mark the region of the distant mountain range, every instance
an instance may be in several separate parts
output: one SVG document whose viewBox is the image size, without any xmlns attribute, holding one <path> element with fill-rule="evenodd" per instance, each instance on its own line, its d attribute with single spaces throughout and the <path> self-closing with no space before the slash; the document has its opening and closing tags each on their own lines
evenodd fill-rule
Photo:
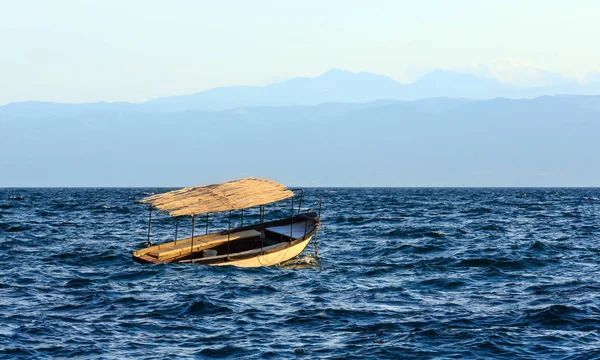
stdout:
<svg viewBox="0 0 600 360">
<path fill-rule="evenodd" d="M 68 116 L 76 116 L 84 113 L 115 112 L 121 113 L 142 112 L 147 113 L 193 111 L 199 110 L 210 111 L 259 106 L 285 106 L 314 105 L 331 102 L 358 103 L 366 103 L 382 99 L 410 101 L 421 99 L 441 97 L 476 99 L 509 98 L 532 98 L 548 95 L 573 94 L 582 95 L 600 95 L 600 77 L 591 77 L 587 83 L 554 79 L 553 85 L 532 87 L 518 87 L 505 84 L 495 79 L 446 70 L 437 70 L 427 74 L 411 84 L 402 84 L 388 77 L 364 72 L 356 73 L 337 69 L 333 69 L 317 77 L 311 78 L 301 77 L 265 86 L 237 86 L 217 88 L 193 94 L 158 98 L 144 103 L 103 103 L 66 104 L 43 102 L 25 102 L 8 104 L 0 107 L 0 121 L 5 117 Z"/>
<path fill-rule="evenodd" d="M 486 100 L 436 98 L 413 101 L 382 100 L 366 103 L 328 103 L 306 106 L 255 106 L 216 111 L 190 110 L 175 112 L 134 112 L 131 104 L 54 105 L 62 114 L 46 112 L 43 104 L 36 104 L 36 116 L 22 116 L 16 111 L 0 118 L 0 186 L 181 186 L 210 183 L 249 176 L 267 177 L 295 186 L 600 186 L 600 96 L 546 96 L 538 98 L 514 100 L 501 98 Z M 371 75 L 351 75 L 335 72 L 324 77 L 346 76 L 372 79 Z M 355 89 L 347 92 L 357 99 L 364 94 Z M 297 81 L 311 84 L 315 79 Z M 26 104 L 14 104 L 13 109 Z M 395 87 L 389 80 L 382 80 Z"/>
</svg>

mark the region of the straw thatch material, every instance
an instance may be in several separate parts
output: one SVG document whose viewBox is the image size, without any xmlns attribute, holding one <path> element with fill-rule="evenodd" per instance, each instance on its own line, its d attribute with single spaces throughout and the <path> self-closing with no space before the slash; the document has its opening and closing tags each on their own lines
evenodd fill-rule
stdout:
<svg viewBox="0 0 600 360">
<path fill-rule="evenodd" d="M 219 184 L 195 187 L 191 187 L 150 196 L 138 202 L 149 204 L 161 210 L 168 211 L 171 216 L 191 215 L 242 209 L 266 204 L 285 199 L 293 196 L 293 192 L 289 190 L 283 185 L 266 179 L 246 178 L 239 180 L 231 181 Z"/>
</svg>

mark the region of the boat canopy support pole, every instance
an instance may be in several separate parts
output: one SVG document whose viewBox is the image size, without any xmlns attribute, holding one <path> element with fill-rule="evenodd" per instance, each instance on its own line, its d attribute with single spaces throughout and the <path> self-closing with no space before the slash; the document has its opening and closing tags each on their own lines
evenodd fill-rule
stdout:
<svg viewBox="0 0 600 360">
<path fill-rule="evenodd" d="M 303 241 L 306 237 L 308 226 L 308 218 L 307 216 L 305 223 L 305 227 L 303 239 Z"/>
<path fill-rule="evenodd" d="M 241 227 L 243 227 L 244 219 L 244 210 L 242 207 L 241 212 Z"/>
<path fill-rule="evenodd" d="M 178 239 L 178 223 L 179 217 L 176 217 L 176 221 L 175 236 L 175 243 Z"/>
<path fill-rule="evenodd" d="M 261 254 L 262 254 L 264 246 L 264 236 L 265 238 L 264 229 L 264 221 L 263 223 L 264 217 L 264 205 L 261 205 L 260 208 L 260 214 L 261 232 Z"/>
<path fill-rule="evenodd" d="M 298 209 L 298 213 L 299 215 L 301 211 L 302 201 L 303 203 L 304 190 L 301 188 L 296 188 L 292 189 L 288 189 L 293 192 L 300 191 L 300 195 Z"/>
<path fill-rule="evenodd" d="M 152 207 L 150 204 L 149 208 L 149 212 L 148 227 L 147 241 L 147 245 L 148 247 L 152 245 L 150 235 L 151 237 L 151 221 Z"/>
<path fill-rule="evenodd" d="M 231 221 L 231 215 L 232 211 L 230 209 L 229 213 L 228 222 L 228 231 L 227 248 L 227 258 L 229 258 L 230 250 L 230 239 Z"/>
<path fill-rule="evenodd" d="M 321 215 L 322 205 L 322 200 L 319 200 L 319 208 L 318 217 L 320 220 Z"/>
<path fill-rule="evenodd" d="M 303 199 L 304 193 L 303 189 L 299 189 L 299 191 L 301 191 L 300 199 L 299 200 L 298 211 L 298 215 L 300 214 L 301 210 L 302 203 Z"/>
<path fill-rule="evenodd" d="M 209 219 L 209 213 L 206 213 L 206 235 L 208 235 Z"/>
<path fill-rule="evenodd" d="M 294 197 L 292 197 L 291 206 L 291 217 L 290 234 L 290 244 L 293 240 L 293 226 L 294 208 Z"/>
<path fill-rule="evenodd" d="M 192 216 L 192 234 L 191 239 L 190 256 L 190 260 L 193 264 L 193 253 L 194 235 L 195 220 L 195 216 L 193 213 Z"/>
<path fill-rule="evenodd" d="M 318 227 L 320 223 L 321 212 L 322 208 L 322 201 L 320 198 L 319 203 L 318 220 L 315 226 L 316 226 L 314 237 L 315 256 L 319 257 L 318 256 L 318 246 L 317 242 L 318 232 Z"/>
<path fill-rule="evenodd" d="M 264 221 L 264 205 L 261 205 L 260 208 L 260 223 L 264 225 L 263 223 Z"/>
<path fill-rule="evenodd" d="M 319 252 L 318 249 L 317 239 L 318 233 L 318 227 L 315 231 L 314 238 L 314 245 L 315 253 L 315 257 L 318 257 Z"/>
</svg>

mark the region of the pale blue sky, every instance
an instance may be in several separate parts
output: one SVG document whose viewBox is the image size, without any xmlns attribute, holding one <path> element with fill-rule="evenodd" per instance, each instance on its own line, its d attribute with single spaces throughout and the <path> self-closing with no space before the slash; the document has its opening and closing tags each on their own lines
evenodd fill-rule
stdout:
<svg viewBox="0 0 600 360">
<path fill-rule="evenodd" d="M 384 74 L 406 83 L 425 71 L 436 68 L 459 68 L 483 64 L 504 73 L 524 67 L 545 69 L 582 80 L 589 74 L 600 71 L 600 2 L 589 0 L 553 1 L 549 0 L 363 1 L 267 1 L 263 0 L 243 1 L 54 1 L 0 0 L 0 104 L 17 101 L 40 100 L 69 102 L 106 101 L 142 101 L 161 96 L 191 93 L 218 86 L 249 84 L 260 85 L 297 76 L 315 76 L 333 67 Z"/>
</svg>

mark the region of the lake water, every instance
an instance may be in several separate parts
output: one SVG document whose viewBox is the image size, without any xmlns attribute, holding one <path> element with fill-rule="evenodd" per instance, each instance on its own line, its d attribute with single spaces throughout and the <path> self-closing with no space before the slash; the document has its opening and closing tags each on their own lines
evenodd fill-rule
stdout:
<svg viewBox="0 0 600 360">
<path fill-rule="evenodd" d="M 36 358 L 77 357 L 90 358 L 162 358 L 173 356 L 196 358 L 485 358 L 600 358 L 600 189 L 314 189 L 306 189 L 304 205 L 309 206 L 320 197 L 323 201 L 322 228 L 318 234 L 319 260 L 314 257 L 312 242 L 297 263 L 280 268 L 245 269 L 179 264 L 143 265 L 132 262 L 130 252 L 143 247 L 147 234 L 147 208 L 133 201 L 165 189 L 0 189 L 0 358 Z M 152 238 L 154 244 L 173 239 L 176 220 L 153 211 Z M 289 202 L 268 207 L 267 219 L 289 215 Z M 211 230 L 226 229 L 226 215 L 209 219 Z M 190 235 L 190 217 L 179 220 L 180 236 Z M 246 222 L 257 220 L 257 211 L 246 212 Z M 204 218 L 198 219 L 196 233 L 204 232 Z"/>
</svg>

